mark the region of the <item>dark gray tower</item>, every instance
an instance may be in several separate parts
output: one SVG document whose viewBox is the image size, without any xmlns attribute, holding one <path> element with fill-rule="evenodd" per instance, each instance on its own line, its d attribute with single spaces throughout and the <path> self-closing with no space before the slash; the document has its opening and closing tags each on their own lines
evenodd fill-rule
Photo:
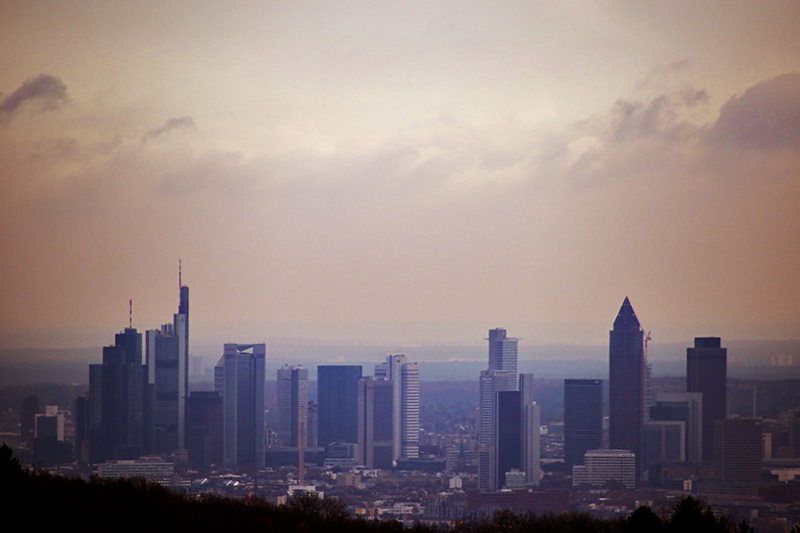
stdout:
<svg viewBox="0 0 800 533">
<path fill-rule="evenodd" d="M 504 487 L 506 483 L 506 473 L 514 469 L 522 469 L 522 450 L 521 446 L 522 436 L 522 428 L 521 395 L 520 391 L 498 391 L 496 403 L 497 435 L 495 446 L 496 452 L 496 478 L 498 487 Z"/>
<path fill-rule="evenodd" d="M 154 445 L 156 453 L 168 453 L 187 447 L 185 439 L 185 404 L 189 391 L 188 387 L 189 297 L 189 287 L 180 286 L 178 313 L 174 314 L 172 323 L 162 325 L 160 329 L 146 331 L 146 351 L 149 370 L 149 381 L 155 389 L 154 399 Z"/>
<path fill-rule="evenodd" d="M 356 443 L 358 438 L 358 384 L 362 376 L 362 367 L 358 365 L 319 365 L 317 370 L 318 382 L 318 445 L 325 447 L 334 442 L 343 442 Z"/>
<path fill-rule="evenodd" d="M 642 435 L 644 416 L 645 372 L 646 364 L 643 347 L 643 331 L 628 298 L 626 297 L 613 324 L 610 334 L 609 365 L 609 448 L 628 450 L 636 455 L 637 473 L 641 471 L 642 463 Z"/>
<path fill-rule="evenodd" d="M 134 328 L 126 328 L 123 332 L 116 335 L 114 346 L 103 347 L 103 363 L 90 365 L 89 388 L 89 401 L 87 406 L 90 458 L 91 463 L 103 462 L 110 459 L 137 459 L 145 450 L 145 399 L 147 387 L 147 367 L 142 364 L 142 335 Z"/>
<path fill-rule="evenodd" d="M 383 378 L 363 378 L 359 381 L 358 390 L 358 433 L 357 444 L 358 462 L 369 468 L 391 469 L 393 462 L 393 424 L 392 420 L 393 408 L 393 385 L 390 380 Z"/>
<path fill-rule="evenodd" d="M 708 463 L 713 460 L 714 450 L 714 426 L 715 420 L 726 419 L 727 348 L 721 348 L 721 340 L 717 337 L 699 337 L 694 339 L 694 348 L 687 348 L 687 392 L 702 392 L 702 436 L 703 462 Z"/>
<path fill-rule="evenodd" d="M 570 473 L 572 466 L 584 464 L 584 455 L 586 451 L 602 448 L 603 381 L 592 379 L 564 379 L 564 433 L 565 439 L 564 458 L 565 466 Z"/>
<path fill-rule="evenodd" d="M 225 344 L 223 354 L 215 368 L 215 389 L 223 396 L 223 464 L 226 469 L 236 469 L 248 466 L 263 468 L 265 463 L 265 352 L 265 343 L 249 345 L 235 344 Z"/>
</svg>

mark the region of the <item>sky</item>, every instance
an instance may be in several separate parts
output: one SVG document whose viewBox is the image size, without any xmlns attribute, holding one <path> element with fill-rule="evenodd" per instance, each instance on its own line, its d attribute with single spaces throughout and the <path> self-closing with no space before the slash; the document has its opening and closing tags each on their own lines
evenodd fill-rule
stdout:
<svg viewBox="0 0 800 533">
<path fill-rule="evenodd" d="M 504 327 L 528 344 L 603 343 L 625 295 L 655 342 L 683 341 L 702 334 L 739 339 L 800 338 L 800 11 L 794 1 L 664 2 L 612 1 L 438 2 L 221 2 L 1 1 L 0 12 L 0 348 L 107 345 L 129 321 L 129 300 L 133 299 L 133 325 L 142 331 L 170 321 L 178 302 L 178 260 L 191 294 L 192 338 L 200 342 L 314 341 L 481 344 L 489 327 Z"/>
</svg>

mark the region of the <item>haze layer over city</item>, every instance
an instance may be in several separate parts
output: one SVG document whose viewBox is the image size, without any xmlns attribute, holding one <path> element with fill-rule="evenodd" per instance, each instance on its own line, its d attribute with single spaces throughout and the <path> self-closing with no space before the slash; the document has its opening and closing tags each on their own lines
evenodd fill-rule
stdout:
<svg viewBox="0 0 800 533">
<path fill-rule="evenodd" d="M 527 345 L 606 345 L 611 317 L 629 295 L 657 354 L 659 343 L 689 344 L 699 334 L 741 339 L 797 339 L 800 272 L 800 178 L 800 11 L 789 1 L 729 4 L 552 2 L 316 3 L 277 2 L 232 4 L 85 2 L 75 5 L 30 2 L 5 4 L 0 22 L 0 266 L 2 348 L 100 347 L 128 323 L 128 300 L 133 299 L 133 327 L 149 328 L 173 312 L 178 257 L 193 294 L 192 347 L 211 346 L 219 356 L 223 341 L 364 345 L 468 345 L 482 358 L 487 328 L 506 326 Z"/>
</svg>

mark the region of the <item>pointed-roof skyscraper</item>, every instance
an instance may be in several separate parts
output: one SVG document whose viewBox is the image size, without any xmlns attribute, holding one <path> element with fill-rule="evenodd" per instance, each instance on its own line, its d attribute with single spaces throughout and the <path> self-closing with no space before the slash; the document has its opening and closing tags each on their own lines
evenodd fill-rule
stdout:
<svg viewBox="0 0 800 533">
<path fill-rule="evenodd" d="M 635 454 L 638 473 L 641 467 L 642 443 L 642 432 L 644 417 L 645 372 L 646 368 L 643 331 L 628 298 L 626 297 L 613 324 L 610 334 L 609 361 L 609 444 L 611 449 L 629 450 Z"/>
</svg>

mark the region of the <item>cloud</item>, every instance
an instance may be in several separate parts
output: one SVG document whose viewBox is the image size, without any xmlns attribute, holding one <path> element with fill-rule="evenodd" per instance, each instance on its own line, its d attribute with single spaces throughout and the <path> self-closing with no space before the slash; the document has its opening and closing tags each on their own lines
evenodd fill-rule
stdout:
<svg viewBox="0 0 800 533">
<path fill-rule="evenodd" d="M 142 138 L 142 142 L 146 142 L 147 140 L 156 138 L 169 131 L 176 129 L 195 129 L 196 125 L 192 117 L 188 116 L 177 118 L 173 118 L 166 121 L 159 127 L 149 130 Z"/>
<path fill-rule="evenodd" d="M 777 149 L 791 147 L 800 147 L 800 72 L 783 74 L 757 84 L 748 89 L 742 94 L 731 98 L 722 106 L 718 120 L 709 133 L 708 141 L 718 145 L 732 145 L 745 148 L 764 149 Z"/>
<path fill-rule="evenodd" d="M 674 84 L 676 78 L 685 74 L 692 68 L 691 62 L 687 59 L 683 59 L 674 62 L 659 66 L 651 71 L 648 76 L 635 85 L 636 91 L 654 90 L 652 89 L 661 90 Z"/>
<path fill-rule="evenodd" d="M 7 97 L 0 101 L 0 123 L 8 122 L 19 109 L 28 102 L 39 102 L 41 112 L 57 109 L 60 104 L 67 101 L 66 86 L 59 78 L 45 74 L 41 74 L 27 80 L 23 84 Z"/>
<path fill-rule="evenodd" d="M 648 101 L 636 101 L 621 99 L 616 102 L 612 110 L 611 129 L 614 140 L 623 141 L 638 138 L 649 138 L 660 137 L 667 141 L 679 136 L 686 128 L 686 119 L 690 111 L 697 106 L 707 103 L 709 99 L 708 93 L 704 90 L 687 86 L 667 94 L 661 94 L 652 98 Z"/>
</svg>

